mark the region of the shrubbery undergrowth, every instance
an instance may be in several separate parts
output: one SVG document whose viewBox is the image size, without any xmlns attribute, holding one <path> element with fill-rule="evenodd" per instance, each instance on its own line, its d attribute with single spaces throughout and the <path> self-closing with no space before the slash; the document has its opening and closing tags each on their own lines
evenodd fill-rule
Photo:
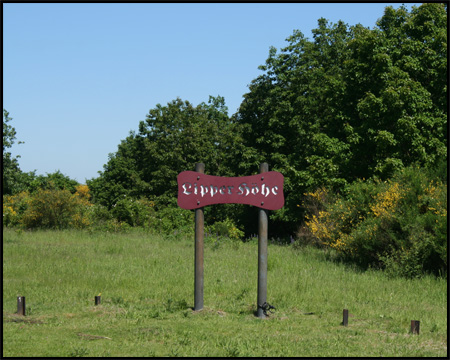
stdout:
<svg viewBox="0 0 450 360">
<path fill-rule="evenodd" d="M 377 180 L 357 181 L 347 186 L 342 194 L 333 194 L 322 188 L 307 194 L 303 205 L 309 210 L 305 223 L 299 232 L 302 241 L 334 249 L 340 259 L 357 263 L 361 266 L 383 268 L 390 274 L 411 277 L 419 276 L 424 273 L 446 274 L 447 264 L 447 184 L 422 169 L 409 166 L 387 181 Z"/>
<path fill-rule="evenodd" d="M 445 178 L 423 168 L 409 167 L 397 173 L 385 182 L 378 179 L 359 180 L 347 185 L 341 193 L 335 193 L 323 187 L 306 194 L 302 205 L 307 211 L 304 222 L 297 234 L 297 244 L 311 244 L 332 250 L 339 260 L 355 263 L 364 268 L 381 268 L 393 276 L 418 277 L 425 273 L 447 276 L 447 186 Z M 3 196 L 3 226 L 29 229 L 46 228 L 62 229 L 73 228 L 117 232 L 124 232 L 136 226 L 154 233 L 161 233 L 172 236 L 192 236 L 194 231 L 194 212 L 179 208 L 176 203 L 163 205 L 145 198 L 136 199 L 125 196 L 109 209 L 102 205 L 91 202 L 88 185 L 77 185 L 73 193 L 66 189 L 48 186 L 32 191 L 23 191 L 15 195 Z M 215 237 L 238 241 L 244 239 L 244 232 L 229 217 L 225 219 L 216 219 L 205 227 L 205 233 Z"/>
</svg>

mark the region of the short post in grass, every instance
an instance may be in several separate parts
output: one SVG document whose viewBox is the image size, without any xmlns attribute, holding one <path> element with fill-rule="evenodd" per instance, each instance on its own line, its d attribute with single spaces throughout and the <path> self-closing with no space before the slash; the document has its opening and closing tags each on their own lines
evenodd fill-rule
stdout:
<svg viewBox="0 0 450 360">
<path fill-rule="evenodd" d="M 101 304 L 101 296 L 99 295 L 97 296 L 95 296 L 95 304 L 96 306 Z"/>
<path fill-rule="evenodd" d="M 343 309 L 343 321 L 342 325 L 344 326 L 348 326 L 348 309 Z"/>
<path fill-rule="evenodd" d="M 416 320 L 411 320 L 411 333 L 419 335 L 420 329 L 420 321 Z"/>
<path fill-rule="evenodd" d="M 257 318 L 266 318 L 263 307 L 267 300 L 267 285 L 268 241 L 268 215 L 267 210 L 259 207 L 258 214 L 258 230 L 259 234 L 258 239 L 258 273 L 257 296 Z M 268 172 L 269 168 L 267 163 L 260 163 L 260 173 Z"/>
<path fill-rule="evenodd" d="M 23 296 L 18 296 L 17 299 L 17 313 L 20 315 L 25 316 L 26 312 L 25 303 L 25 297 Z"/>
<path fill-rule="evenodd" d="M 195 311 L 203 309 L 203 297 L 204 275 L 204 213 L 203 206 L 199 208 L 195 209 L 195 268 L 194 291 L 194 309 Z M 195 167 L 195 171 L 199 173 L 204 174 L 205 169 L 205 165 L 202 163 L 196 163 Z"/>
</svg>

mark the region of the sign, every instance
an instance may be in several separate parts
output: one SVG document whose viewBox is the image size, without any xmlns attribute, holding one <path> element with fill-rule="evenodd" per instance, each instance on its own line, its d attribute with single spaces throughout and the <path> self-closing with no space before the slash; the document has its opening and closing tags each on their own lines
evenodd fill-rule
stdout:
<svg viewBox="0 0 450 360">
<path fill-rule="evenodd" d="M 283 188 L 284 178 L 281 173 L 273 171 L 264 172 L 256 175 L 240 177 L 223 177 L 208 175 L 193 171 L 185 171 L 178 174 L 177 180 L 178 184 L 178 204 L 181 208 L 188 209 L 195 209 L 214 204 L 235 203 L 251 205 L 268 210 L 276 210 L 282 208 L 284 204 L 284 199 Z"/>
</svg>

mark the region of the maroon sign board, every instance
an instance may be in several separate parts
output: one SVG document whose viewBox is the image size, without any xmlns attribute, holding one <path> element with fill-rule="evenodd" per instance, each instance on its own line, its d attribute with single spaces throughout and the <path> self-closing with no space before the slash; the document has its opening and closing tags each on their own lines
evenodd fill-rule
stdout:
<svg viewBox="0 0 450 360">
<path fill-rule="evenodd" d="M 240 177 L 223 177 L 208 175 L 193 171 L 185 171 L 178 174 L 177 180 L 178 184 L 178 204 L 181 208 L 188 209 L 195 209 L 214 204 L 235 203 L 251 205 L 268 210 L 276 210 L 282 208 L 284 204 L 284 197 L 283 190 L 284 178 L 281 173 L 274 171 L 264 172 L 256 175 Z"/>
<path fill-rule="evenodd" d="M 283 191 L 284 177 L 280 172 L 268 171 L 268 163 L 260 163 L 260 173 L 256 175 L 240 177 L 221 177 L 204 174 L 204 163 L 197 163 L 194 171 L 186 171 L 179 173 L 177 177 L 178 189 L 178 205 L 185 209 L 195 209 L 195 255 L 194 306 L 195 311 L 203 309 L 203 297 L 204 219 L 203 207 L 214 204 L 233 203 L 252 205 L 258 207 L 258 273 L 257 316 L 262 319 L 267 316 L 266 309 L 274 308 L 267 301 L 267 265 L 268 221 L 267 210 L 276 210 L 284 207 L 284 196 Z"/>
</svg>

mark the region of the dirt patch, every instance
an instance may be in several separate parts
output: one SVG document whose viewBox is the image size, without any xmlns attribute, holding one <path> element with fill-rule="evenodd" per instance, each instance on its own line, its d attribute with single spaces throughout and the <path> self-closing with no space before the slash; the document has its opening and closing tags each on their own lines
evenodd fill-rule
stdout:
<svg viewBox="0 0 450 360">
<path fill-rule="evenodd" d="M 92 335 L 88 334 L 78 333 L 77 335 L 83 338 L 83 339 L 90 340 L 98 340 L 103 339 L 112 340 L 111 338 L 104 336 Z"/>
<path fill-rule="evenodd" d="M 14 322 L 19 323 L 38 324 L 42 324 L 45 322 L 41 319 L 15 314 L 3 314 L 3 322 Z"/>
</svg>

